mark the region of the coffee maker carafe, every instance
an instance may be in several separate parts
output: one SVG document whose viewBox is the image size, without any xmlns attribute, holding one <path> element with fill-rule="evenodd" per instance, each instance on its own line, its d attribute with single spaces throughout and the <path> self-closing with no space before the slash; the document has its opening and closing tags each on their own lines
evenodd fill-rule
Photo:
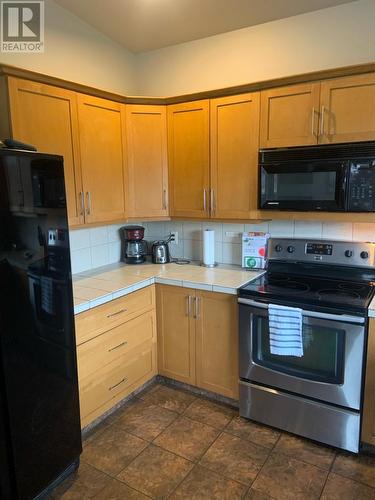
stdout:
<svg viewBox="0 0 375 500">
<path fill-rule="evenodd" d="M 132 225 L 134 226 L 124 226 L 121 230 L 123 238 L 123 259 L 126 263 L 131 264 L 137 264 L 145 262 L 145 257 L 147 253 L 147 243 L 143 240 L 144 236 L 144 232 L 145 228 L 141 226 Z"/>
</svg>

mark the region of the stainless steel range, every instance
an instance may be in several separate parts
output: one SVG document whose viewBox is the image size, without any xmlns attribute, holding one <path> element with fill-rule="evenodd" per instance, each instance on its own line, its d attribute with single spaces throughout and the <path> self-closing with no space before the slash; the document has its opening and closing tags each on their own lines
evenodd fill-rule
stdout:
<svg viewBox="0 0 375 500">
<path fill-rule="evenodd" d="M 267 273 L 239 290 L 240 380 L 240 415 L 299 435 L 354 452 L 359 452 L 364 357 L 367 341 L 368 306 L 374 295 L 375 287 L 375 244 L 354 242 L 271 239 L 269 243 L 269 264 Z M 302 309 L 302 333 L 303 353 L 301 357 L 271 353 L 269 334 L 269 304 L 283 305 Z"/>
</svg>

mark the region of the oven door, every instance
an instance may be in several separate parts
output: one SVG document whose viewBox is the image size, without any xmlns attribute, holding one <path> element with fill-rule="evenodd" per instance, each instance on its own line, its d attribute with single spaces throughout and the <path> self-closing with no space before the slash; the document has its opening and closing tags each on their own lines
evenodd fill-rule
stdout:
<svg viewBox="0 0 375 500">
<path fill-rule="evenodd" d="M 260 182 L 259 209 L 293 210 L 308 211 L 314 210 L 333 211 L 344 211 L 346 205 L 347 175 L 349 167 L 348 162 L 332 161 L 316 162 L 303 161 L 285 164 L 260 165 Z"/>
<path fill-rule="evenodd" d="M 246 381 L 254 382 L 330 403 L 358 410 L 360 409 L 365 329 L 365 319 L 360 317 L 322 313 L 313 311 L 303 311 L 303 335 L 304 355 L 300 357 L 275 355 L 270 353 L 268 315 L 268 304 L 240 298 L 240 378 Z"/>
</svg>

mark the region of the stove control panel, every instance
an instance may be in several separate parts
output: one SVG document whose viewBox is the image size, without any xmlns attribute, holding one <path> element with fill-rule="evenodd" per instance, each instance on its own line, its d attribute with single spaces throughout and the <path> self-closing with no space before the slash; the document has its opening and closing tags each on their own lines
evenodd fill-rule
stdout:
<svg viewBox="0 0 375 500">
<path fill-rule="evenodd" d="M 316 240 L 298 239 L 270 238 L 268 245 L 268 259 L 284 261 L 321 263 L 371 268 L 375 266 L 375 243 Z"/>
<path fill-rule="evenodd" d="M 332 255 L 333 250 L 333 246 L 332 244 L 320 243 L 307 243 L 306 246 L 306 254 L 319 255 Z"/>
</svg>

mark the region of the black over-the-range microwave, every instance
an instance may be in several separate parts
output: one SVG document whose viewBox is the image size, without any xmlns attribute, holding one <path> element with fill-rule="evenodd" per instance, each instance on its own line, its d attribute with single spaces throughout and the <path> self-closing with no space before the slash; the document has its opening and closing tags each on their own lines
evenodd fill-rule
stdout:
<svg viewBox="0 0 375 500">
<path fill-rule="evenodd" d="M 259 208 L 269 210 L 320 211 L 367 212 L 375 212 L 375 142 L 355 143 L 270 149 L 259 150 Z"/>
</svg>

